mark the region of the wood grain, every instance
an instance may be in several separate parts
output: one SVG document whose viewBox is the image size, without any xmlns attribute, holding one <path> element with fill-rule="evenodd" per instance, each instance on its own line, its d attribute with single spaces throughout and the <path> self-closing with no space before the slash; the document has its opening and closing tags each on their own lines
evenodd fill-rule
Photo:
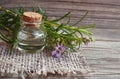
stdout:
<svg viewBox="0 0 120 79">
<path fill-rule="evenodd" d="M 112 78 L 116 79 L 120 78 L 120 66 L 119 68 L 120 62 L 120 55 L 119 57 L 120 51 L 119 53 L 120 49 L 118 48 L 112 48 L 114 47 L 107 48 L 106 44 L 107 46 L 107 44 L 109 45 L 109 43 L 108 43 L 105 44 L 104 42 L 99 43 L 101 44 L 101 47 L 98 47 L 100 46 L 96 44 L 95 43 L 96 47 L 89 48 L 85 48 L 84 51 L 84 55 L 87 57 L 87 61 L 89 62 L 90 67 L 94 70 L 95 70 L 96 73 L 92 73 L 95 75 L 93 77 L 92 75 L 90 79 L 96 79 L 94 78 L 101 79 L 112 79 Z M 120 44 L 120 42 L 115 42 L 117 43 L 113 43 L 113 45 L 118 44 Z M 88 76 L 88 79 L 90 78 Z"/>
<path fill-rule="evenodd" d="M 1 6 L 9 8 L 14 8 L 19 6 L 20 5 L 24 6 L 25 7 L 30 7 L 34 6 L 36 7 L 40 6 L 44 9 L 47 10 L 47 14 L 51 17 L 55 16 L 53 17 L 59 17 L 66 13 L 66 12 L 71 11 L 72 13 L 71 23 L 75 22 L 76 21 L 83 16 L 86 10 L 90 12 L 89 13 L 87 17 L 84 21 L 80 23 L 81 25 L 95 23 L 97 28 L 106 28 L 104 29 L 108 28 L 115 29 L 120 29 L 120 4 L 119 6 L 120 2 L 120 1 L 116 0 L 91 0 L 93 1 L 89 0 L 69 0 L 71 1 L 67 0 L 39 0 L 41 1 L 37 0 L 33 0 L 35 1 L 31 0 L 27 1 L 19 0 L 15 1 L 17 0 L 4 0 L 6 1 L 1 2 L 3 1 L 0 2 Z"/>
</svg>

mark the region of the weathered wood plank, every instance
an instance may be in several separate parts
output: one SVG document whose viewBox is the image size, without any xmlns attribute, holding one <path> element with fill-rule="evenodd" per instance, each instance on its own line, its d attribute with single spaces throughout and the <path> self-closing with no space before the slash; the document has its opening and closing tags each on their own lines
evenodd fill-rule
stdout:
<svg viewBox="0 0 120 79">
<path fill-rule="evenodd" d="M 115 29 L 116 27 L 116 29 L 120 28 L 119 24 L 120 26 L 120 20 L 119 22 L 120 18 L 120 15 L 116 13 L 101 12 L 94 12 L 90 11 L 88 14 L 88 15 L 83 21 L 78 24 L 78 26 L 81 25 L 86 25 L 94 23 L 93 24 L 95 23 L 97 28 L 108 28 Z M 54 9 L 50 10 L 52 9 L 47 9 L 47 14 L 51 17 L 57 17 L 57 18 L 63 15 L 69 11 L 71 11 L 71 19 L 70 24 L 74 23 L 75 22 L 81 18 L 85 13 L 85 11 L 76 11 L 72 10 L 74 11 L 68 10 L 61 10 L 63 9 L 55 10 L 56 9 L 52 10 Z"/>
<path fill-rule="evenodd" d="M 54 2 L 75 2 L 73 3 L 77 2 L 78 4 L 78 2 L 83 3 L 87 3 L 98 4 L 111 5 L 120 5 L 120 1 L 116 0 L 58 0 L 60 1 L 56 0 L 40 0 L 46 2 L 46 1 L 49 2 L 53 1 Z"/>
<path fill-rule="evenodd" d="M 89 0 L 39 0 L 41 1 L 37 0 L 33 0 L 35 1 L 29 0 L 31 3 L 31 1 L 34 2 L 68 2 L 81 3 L 89 3 L 90 5 L 90 3 L 94 4 L 98 4 L 111 5 L 120 5 L 120 1 L 116 0 L 91 0 L 93 1 Z M 29 1 L 25 1 L 17 0 L 18 1 L 12 0 L 3 0 L 5 1 L 1 1 L 0 4 L 9 3 L 14 2 L 12 1 L 17 2 L 19 2 L 24 3 Z"/>
<path fill-rule="evenodd" d="M 101 40 L 106 41 L 104 40 L 112 42 L 113 41 L 120 41 L 120 33 L 119 29 L 99 29 L 95 28 L 94 30 L 90 30 L 92 31 L 94 36 L 96 40 Z"/>
<path fill-rule="evenodd" d="M 87 10 L 90 11 L 88 10 L 97 11 L 104 11 L 115 12 L 116 14 L 116 12 L 120 13 L 119 6 L 120 8 L 120 6 L 116 5 L 116 6 L 109 5 L 105 5 L 93 4 L 79 3 L 64 2 L 46 2 L 42 1 L 44 2 L 36 1 L 19 1 L 21 0 L 15 1 L 14 0 L 12 1 L 8 4 L 1 4 L 5 7 L 18 7 L 18 4 L 20 4 L 26 7 L 31 7 L 32 5 L 37 6 L 41 6 L 46 8 L 50 7 L 48 8 L 56 8 L 60 9 L 58 8 L 66 9 L 81 10 Z"/>
<path fill-rule="evenodd" d="M 31 7 L 31 5 L 37 6 L 41 6 L 46 8 L 50 7 L 48 8 L 53 8 L 60 9 L 58 8 L 66 9 L 81 10 L 96 11 L 106 11 L 111 12 L 120 13 L 119 7 L 120 7 L 120 6 L 115 6 L 107 5 L 92 4 L 80 3 L 75 3 L 65 2 L 67 3 L 63 2 L 45 2 L 31 1 L 11 1 L 11 3 L 7 4 L 3 4 L 4 7 L 18 7 L 18 4 L 22 3 L 20 4 L 26 7 Z"/>
<path fill-rule="evenodd" d="M 88 79 L 96 79 L 94 78 L 101 79 L 113 79 L 111 78 L 115 77 L 114 79 L 120 78 L 120 66 L 119 68 L 120 62 L 120 58 L 119 56 L 120 52 L 119 54 L 120 48 L 119 51 L 113 48 L 114 49 L 109 48 L 105 49 L 103 49 L 104 47 L 104 43 L 101 44 L 103 44 L 103 48 L 99 49 L 101 48 L 98 49 L 94 47 L 94 48 L 87 49 L 89 48 L 87 48 L 82 50 L 81 52 L 83 52 L 86 57 L 89 64 L 92 69 L 95 70 L 95 73 L 92 73 L 95 75 L 93 75 L 89 78 L 88 76 Z"/>
<path fill-rule="evenodd" d="M 105 1 L 103 0 L 92 0 L 94 1 L 88 0 L 80 0 L 80 2 L 83 2 L 79 4 L 79 0 L 73 0 L 72 2 L 67 0 L 63 0 L 57 1 L 58 0 L 47 1 L 49 0 L 43 1 L 45 0 L 40 1 L 36 0 L 32 1 L 34 0 L 25 1 L 19 0 L 15 1 L 15 0 L 8 1 L 10 0 L 4 0 L 6 1 L 1 1 L 0 4 L 5 7 L 9 7 L 13 8 L 14 7 L 18 7 L 19 3 L 20 4 L 26 7 L 36 6 L 34 7 L 40 6 L 47 10 L 48 15 L 52 17 L 54 16 L 59 17 L 66 13 L 66 12 L 71 11 L 72 11 L 72 18 L 71 23 L 72 23 L 79 19 L 85 12 L 86 9 L 87 11 L 88 9 L 89 13 L 86 19 L 87 20 L 84 20 L 81 24 L 81 25 L 95 23 L 96 25 L 96 27 L 101 28 L 113 28 L 120 29 L 120 10 L 120 6 L 116 4 L 117 5 L 107 5 L 107 3 L 120 3 L 120 1 L 116 0 L 108 0 L 110 1 L 106 0 Z M 102 3 L 106 3 L 106 5 L 101 5 Z M 92 3 L 100 3 L 98 4 L 90 4 Z"/>
<path fill-rule="evenodd" d="M 68 1 L 69 2 L 64 2 L 54 1 L 50 2 L 52 1 L 36 1 L 38 0 L 32 1 L 33 0 L 27 1 L 22 1 L 20 0 L 16 1 L 13 0 L 9 1 L 5 3 L 4 2 L 2 3 L 1 1 L 2 6 L 7 7 L 12 7 L 10 8 L 17 7 L 19 6 L 16 4 L 20 4 L 26 7 L 31 7 L 32 5 L 36 6 L 36 7 L 40 5 L 40 6 L 46 10 L 47 10 L 48 15 L 51 17 L 59 17 L 66 13 L 66 12 L 71 11 L 72 11 L 72 15 L 71 19 L 72 17 L 71 23 L 75 22 L 76 21 L 84 15 L 86 9 L 87 10 L 89 11 L 89 13 L 86 19 L 81 23 L 80 23 L 81 25 L 95 23 L 96 25 L 96 27 L 101 28 L 111 28 L 120 29 L 120 8 L 119 10 L 120 6 L 119 5 L 113 6 L 115 5 L 105 5 L 84 3 L 76 3 L 78 2 L 73 3 Z M 92 2 L 97 1 L 95 0 Z"/>
<path fill-rule="evenodd" d="M 48 15 L 51 16 L 57 16 L 57 17 L 61 16 L 70 11 L 71 11 L 71 16 L 75 18 L 79 18 L 83 16 L 84 15 L 86 11 L 80 10 L 76 10 L 62 9 L 55 9 L 51 8 L 47 8 L 45 9 Z M 106 12 L 94 11 L 89 11 L 88 15 L 87 13 L 87 18 L 92 18 L 105 19 L 109 19 L 120 20 L 120 14 L 119 13 L 115 13 L 109 12 L 111 13 Z"/>
<path fill-rule="evenodd" d="M 89 49 L 94 48 L 98 50 L 99 49 L 107 50 L 108 49 L 114 50 L 115 49 L 114 53 L 115 52 L 119 52 L 120 48 L 120 42 L 116 42 L 112 41 L 113 42 L 109 41 L 97 41 L 90 43 L 86 46 L 87 45 L 83 45 L 82 47 L 87 49 L 91 48 Z"/>
</svg>

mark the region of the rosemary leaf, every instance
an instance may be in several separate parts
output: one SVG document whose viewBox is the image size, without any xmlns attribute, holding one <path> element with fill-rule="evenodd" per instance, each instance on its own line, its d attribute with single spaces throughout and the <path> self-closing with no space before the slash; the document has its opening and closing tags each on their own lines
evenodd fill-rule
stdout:
<svg viewBox="0 0 120 79">
<path fill-rule="evenodd" d="M 11 33 L 12 33 L 12 30 L 11 29 L 7 27 L 2 25 L 1 23 L 0 25 L 1 27 L 7 31 Z"/>
<path fill-rule="evenodd" d="M 89 11 L 87 11 L 82 18 L 72 25 L 73 26 L 77 25 L 79 22 L 80 22 L 87 16 L 88 12 Z"/>
<path fill-rule="evenodd" d="M 83 29 L 94 28 L 95 26 L 95 24 L 90 24 L 92 25 L 82 26 L 78 28 Z"/>
<path fill-rule="evenodd" d="M 68 12 L 68 13 L 61 17 L 57 19 L 50 21 L 53 22 L 57 22 L 61 20 L 70 15 L 71 12 Z"/>
<path fill-rule="evenodd" d="M 89 36 L 90 36 L 92 35 L 93 34 L 85 29 L 78 29 L 80 32 Z"/>
<path fill-rule="evenodd" d="M 67 25 L 70 23 L 70 18 L 71 18 L 69 14 L 68 19 L 68 21 L 64 24 Z"/>
<path fill-rule="evenodd" d="M 0 38 L 4 41 L 8 43 L 10 43 L 10 41 L 1 31 L 0 34 Z"/>
</svg>

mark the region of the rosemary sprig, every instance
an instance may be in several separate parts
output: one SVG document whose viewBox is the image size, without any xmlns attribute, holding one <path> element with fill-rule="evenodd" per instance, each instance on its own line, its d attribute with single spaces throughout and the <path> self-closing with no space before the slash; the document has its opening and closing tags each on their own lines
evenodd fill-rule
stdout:
<svg viewBox="0 0 120 79">
<path fill-rule="evenodd" d="M 61 20 L 70 15 L 70 12 L 68 12 L 68 13 L 61 17 L 57 19 L 50 21 L 53 22 L 57 22 Z"/>
<path fill-rule="evenodd" d="M 44 11 L 39 7 L 36 9 L 33 7 L 30 9 L 35 12 L 39 13 L 43 16 L 43 20 L 41 26 L 41 27 L 45 33 L 46 35 L 46 43 L 45 45 L 49 47 L 53 48 L 59 43 L 64 45 L 64 46 L 73 50 L 75 50 L 76 46 L 81 46 L 82 43 L 87 44 L 87 42 L 89 42 L 93 41 L 92 34 L 91 32 L 86 29 L 91 28 L 92 28 L 96 25 L 94 24 L 93 24 L 85 26 L 76 27 L 76 25 L 80 22 L 87 16 L 88 12 L 86 12 L 84 16 L 79 20 L 75 23 L 71 25 L 69 25 L 70 19 L 70 12 L 67 13 L 61 17 L 53 20 L 49 20 L 47 15 L 46 12 L 47 11 Z M 21 7 L 17 9 L 5 9 L 1 7 L 0 8 L 0 27 L 2 27 L 6 32 L 11 33 L 13 37 L 10 39 L 7 38 L 4 33 L 0 32 L 0 37 L 1 39 L 9 44 L 10 44 L 11 48 L 10 46 L 10 54 L 13 50 L 13 49 L 17 44 L 17 39 L 18 41 L 17 37 L 20 27 L 20 21 L 22 14 L 26 11 L 28 11 L 25 8 Z M 69 18 L 68 19 L 65 23 L 60 23 L 58 22 L 62 20 L 63 19 L 65 18 Z"/>
<path fill-rule="evenodd" d="M 88 10 L 83 17 L 75 23 L 71 26 L 74 26 L 76 25 L 80 22 L 87 16 L 88 12 Z"/>
</svg>

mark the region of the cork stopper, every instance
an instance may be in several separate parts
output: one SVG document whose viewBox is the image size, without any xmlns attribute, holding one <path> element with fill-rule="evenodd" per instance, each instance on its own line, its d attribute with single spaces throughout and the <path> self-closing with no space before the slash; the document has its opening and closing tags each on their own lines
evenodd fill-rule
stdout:
<svg viewBox="0 0 120 79">
<path fill-rule="evenodd" d="M 26 25 L 24 26 L 35 27 L 39 27 L 39 23 L 40 23 L 42 19 L 42 15 L 38 14 L 40 13 L 30 12 L 24 12 L 22 18 L 23 21 L 27 23 L 23 23 Z"/>
<path fill-rule="evenodd" d="M 31 22 L 40 22 L 42 19 L 42 15 L 38 14 L 40 13 L 30 12 L 24 12 L 23 15 L 22 19 L 24 20 L 22 21 Z"/>
</svg>

